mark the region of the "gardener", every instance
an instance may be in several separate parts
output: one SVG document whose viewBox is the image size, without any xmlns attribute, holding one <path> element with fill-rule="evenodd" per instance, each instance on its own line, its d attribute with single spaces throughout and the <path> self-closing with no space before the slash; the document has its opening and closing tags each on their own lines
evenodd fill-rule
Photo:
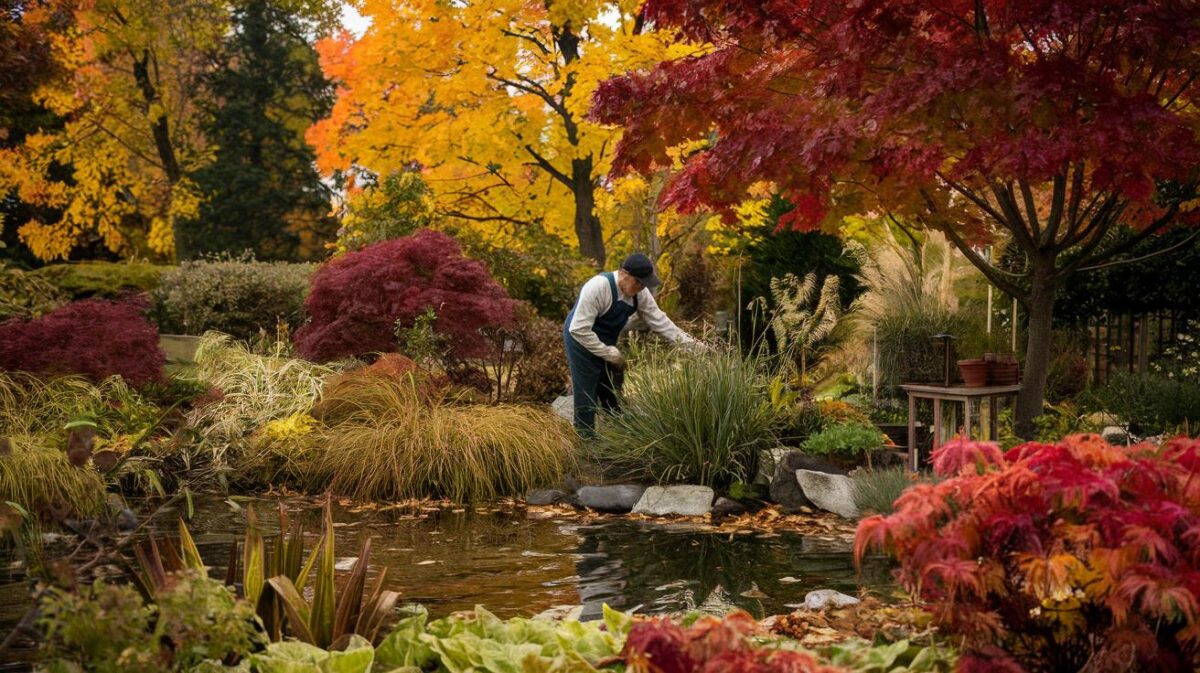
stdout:
<svg viewBox="0 0 1200 673">
<path fill-rule="evenodd" d="M 647 255 L 636 253 L 626 258 L 618 271 L 599 273 L 585 284 L 573 309 L 567 317 L 564 326 L 564 341 L 573 387 L 575 428 L 584 436 L 594 436 L 596 407 L 615 408 L 618 402 L 617 395 L 623 381 L 624 357 L 615 345 L 622 330 L 646 327 L 675 343 L 696 343 L 694 339 L 675 325 L 658 306 L 650 291 L 661 284 Z"/>
</svg>

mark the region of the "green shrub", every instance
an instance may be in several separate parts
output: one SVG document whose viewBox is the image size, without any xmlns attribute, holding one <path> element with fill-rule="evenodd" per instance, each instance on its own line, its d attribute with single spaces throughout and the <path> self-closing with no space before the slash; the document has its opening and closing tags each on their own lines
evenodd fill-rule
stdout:
<svg viewBox="0 0 1200 673">
<path fill-rule="evenodd" d="M 807 452 L 820 455 L 833 455 L 845 457 L 855 457 L 882 446 L 885 440 L 883 433 L 873 426 L 859 423 L 843 423 L 830 426 L 809 438 L 801 447 Z"/>
<path fill-rule="evenodd" d="M 679 358 L 651 349 L 646 358 L 630 368 L 626 378 L 626 393 L 620 413 L 602 415 L 598 436 L 591 449 L 592 457 L 605 467 L 632 476 L 647 477 L 660 482 L 680 482 L 722 486 L 752 476 L 758 449 L 775 444 L 772 430 L 778 421 L 778 411 L 770 404 L 767 379 L 754 359 L 744 358 L 736 352 Z"/>
<path fill-rule="evenodd" d="M 73 299 L 94 298 L 116 298 L 131 292 L 149 292 L 158 287 L 161 275 L 175 267 L 136 260 L 119 262 L 89 261 L 49 265 L 32 272 L 35 276 L 50 283 L 59 288 Z"/>
<path fill-rule="evenodd" d="M 1172 432 L 1189 425 L 1193 432 L 1200 421 L 1200 382 L 1196 379 L 1174 379 L 1155 373 L 1133 373 L 1115 372 L 1110 375 L 1106 384 L 1097 389 L 1096 394 L 1104 410 L 1125 422 L 1134 434 L 1145 436 Z"/>
<path fill-rule="evenodd" d="M 914 478 L 903 466 L 885 469 L 863 470 L 858 472 L 853 476 L 854 498 L 859 511 L 864 513 L 889 514 L 893 512 L 893 504 L 903 491 L 915 483 Z"/>
<path fill-rule="evenodd" d="M 156 301 L 155 316 L 162 332 L 198 335 L 211 330 L 246 339 L 256 336 L 264 329 L 271 333 L 281 321 L 294 329 L 304 321 L 304 300 L 315 265 L 278 262 L 259 262 L 245 256 L 236 258 L 228 257 L 186 262 L 162 275 L 161 282 L 154 294 Z"/>
<path fill-rule="evenodd" d="M 302 485 L 317 492 L 328 491 L 362 500 L 390 501 L 424 497 L 445 498 L 460 502 L 479 501 L 520 494 L 532 487 L 555 483 L 574 462 L 574 431 L 548 408 L 507 405 L 456 405 L 444 400 L 426 400 L 414 379 L 377 376 L 349 377 L 329 388 L 315 413 L 323 424 L 294 442 L 275 442 L 266 449 L 284 465 L 288 474 Z"/>
<path fill-rule="evenodd" d="M 46 633 L 43 654 L 47 671 L 94 671 L 98 673 L 129 673 L 173 671 L 189 671 L 207 661 L 238 660 L 261 648 L 265 640 L 256 623 L 253 605 L 236 597 L 232 590 L 200 571 L 185 571 L 172 576 L 166 589 L 155 594 L 153 603 L 147 605 L 132 585 L 98 582 L 77 594 L 53 588 L 44 600 L 40 622 Z"/>
</svg>

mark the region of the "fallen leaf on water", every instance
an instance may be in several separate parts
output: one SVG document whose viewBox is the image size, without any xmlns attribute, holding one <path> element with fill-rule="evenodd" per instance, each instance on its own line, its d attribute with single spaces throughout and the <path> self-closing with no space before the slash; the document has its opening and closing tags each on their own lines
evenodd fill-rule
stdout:
<svg viewBox="0 0 1200 673">
<path fill-rule="evenodd" d="M 424 560 L 415 564 L 415 565 L 422 566 L 438 563 L 438 561 L 434 560 Z"/>
</svg>

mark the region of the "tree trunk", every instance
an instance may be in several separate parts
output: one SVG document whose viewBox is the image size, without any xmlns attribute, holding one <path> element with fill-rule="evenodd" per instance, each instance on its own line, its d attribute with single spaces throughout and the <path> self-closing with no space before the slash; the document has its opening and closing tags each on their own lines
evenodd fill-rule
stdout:
<svg viewBox="0 0 1200 673">
<path fill-rule="evenodd" d="M 175 153 L 165 112 L 158 112 L 156 117 L 149 117 L 154 111 L 154 105 L 160 102 L 150 71 L 151 52 L 143 50 L 141 57 L 133 59 L 133 71 L 136 82 L 143 96 L 144 110 L 148 116 L 156 151 L 169 184 L 172 188 L 182 179 L 182 171 Z M 190 257 L 187 241 L 178 222 L 172 224 L 176 260 L 184 260 Z"/>
<path fill-rule="evenodd" d="M 1026 303 L 1028 328 L 1023 386 L 1018 396 L 1015 411 L 1015 433 L 1023 439 L 1033 439 L 1035 432 L 1033 420 L 1042 413 L 1051 351 L 1053 313 L 1057 283 L 1046 277 L 1034 274 L 1032 290 Z"/>
<path fill-rule="evenodd" d="M 600 220 L 595 213 L 595 201 L 592 160 L 590 156 L 572 160 L 572 190 L 575 204 L 574 225 L 581 254 L 596 261 L 598 270 L 604 270 L 606 255 Z"/>
</svg>

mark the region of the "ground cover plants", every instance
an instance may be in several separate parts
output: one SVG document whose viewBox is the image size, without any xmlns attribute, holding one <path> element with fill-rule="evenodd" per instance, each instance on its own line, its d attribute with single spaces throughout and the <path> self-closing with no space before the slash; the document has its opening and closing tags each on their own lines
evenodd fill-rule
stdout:
<svg viewBox="0 0 1200 673">
<path fill-rule="evenodd" d="M 865 519 L 858 528 L 856 556 L 875 548 L 897 557 L 901 584 L 932 609 L 937 626 L 962 643 L 960 670 L 1063 671 L 1102 670 L 1190 670 L 1200 664 L 1200 513 L 1200 441 L 1178 438 L 1158 445 L 1111 446 L 1096 435 L 1076 435 L 1052 444 L 1026 443 L 1003 453 L 995 445 L 961 440 L 949 442 L 933 454 L 934 469 L 945 481 L 914 486 L 897 500 L 894 514 Z"/>
</svg>

